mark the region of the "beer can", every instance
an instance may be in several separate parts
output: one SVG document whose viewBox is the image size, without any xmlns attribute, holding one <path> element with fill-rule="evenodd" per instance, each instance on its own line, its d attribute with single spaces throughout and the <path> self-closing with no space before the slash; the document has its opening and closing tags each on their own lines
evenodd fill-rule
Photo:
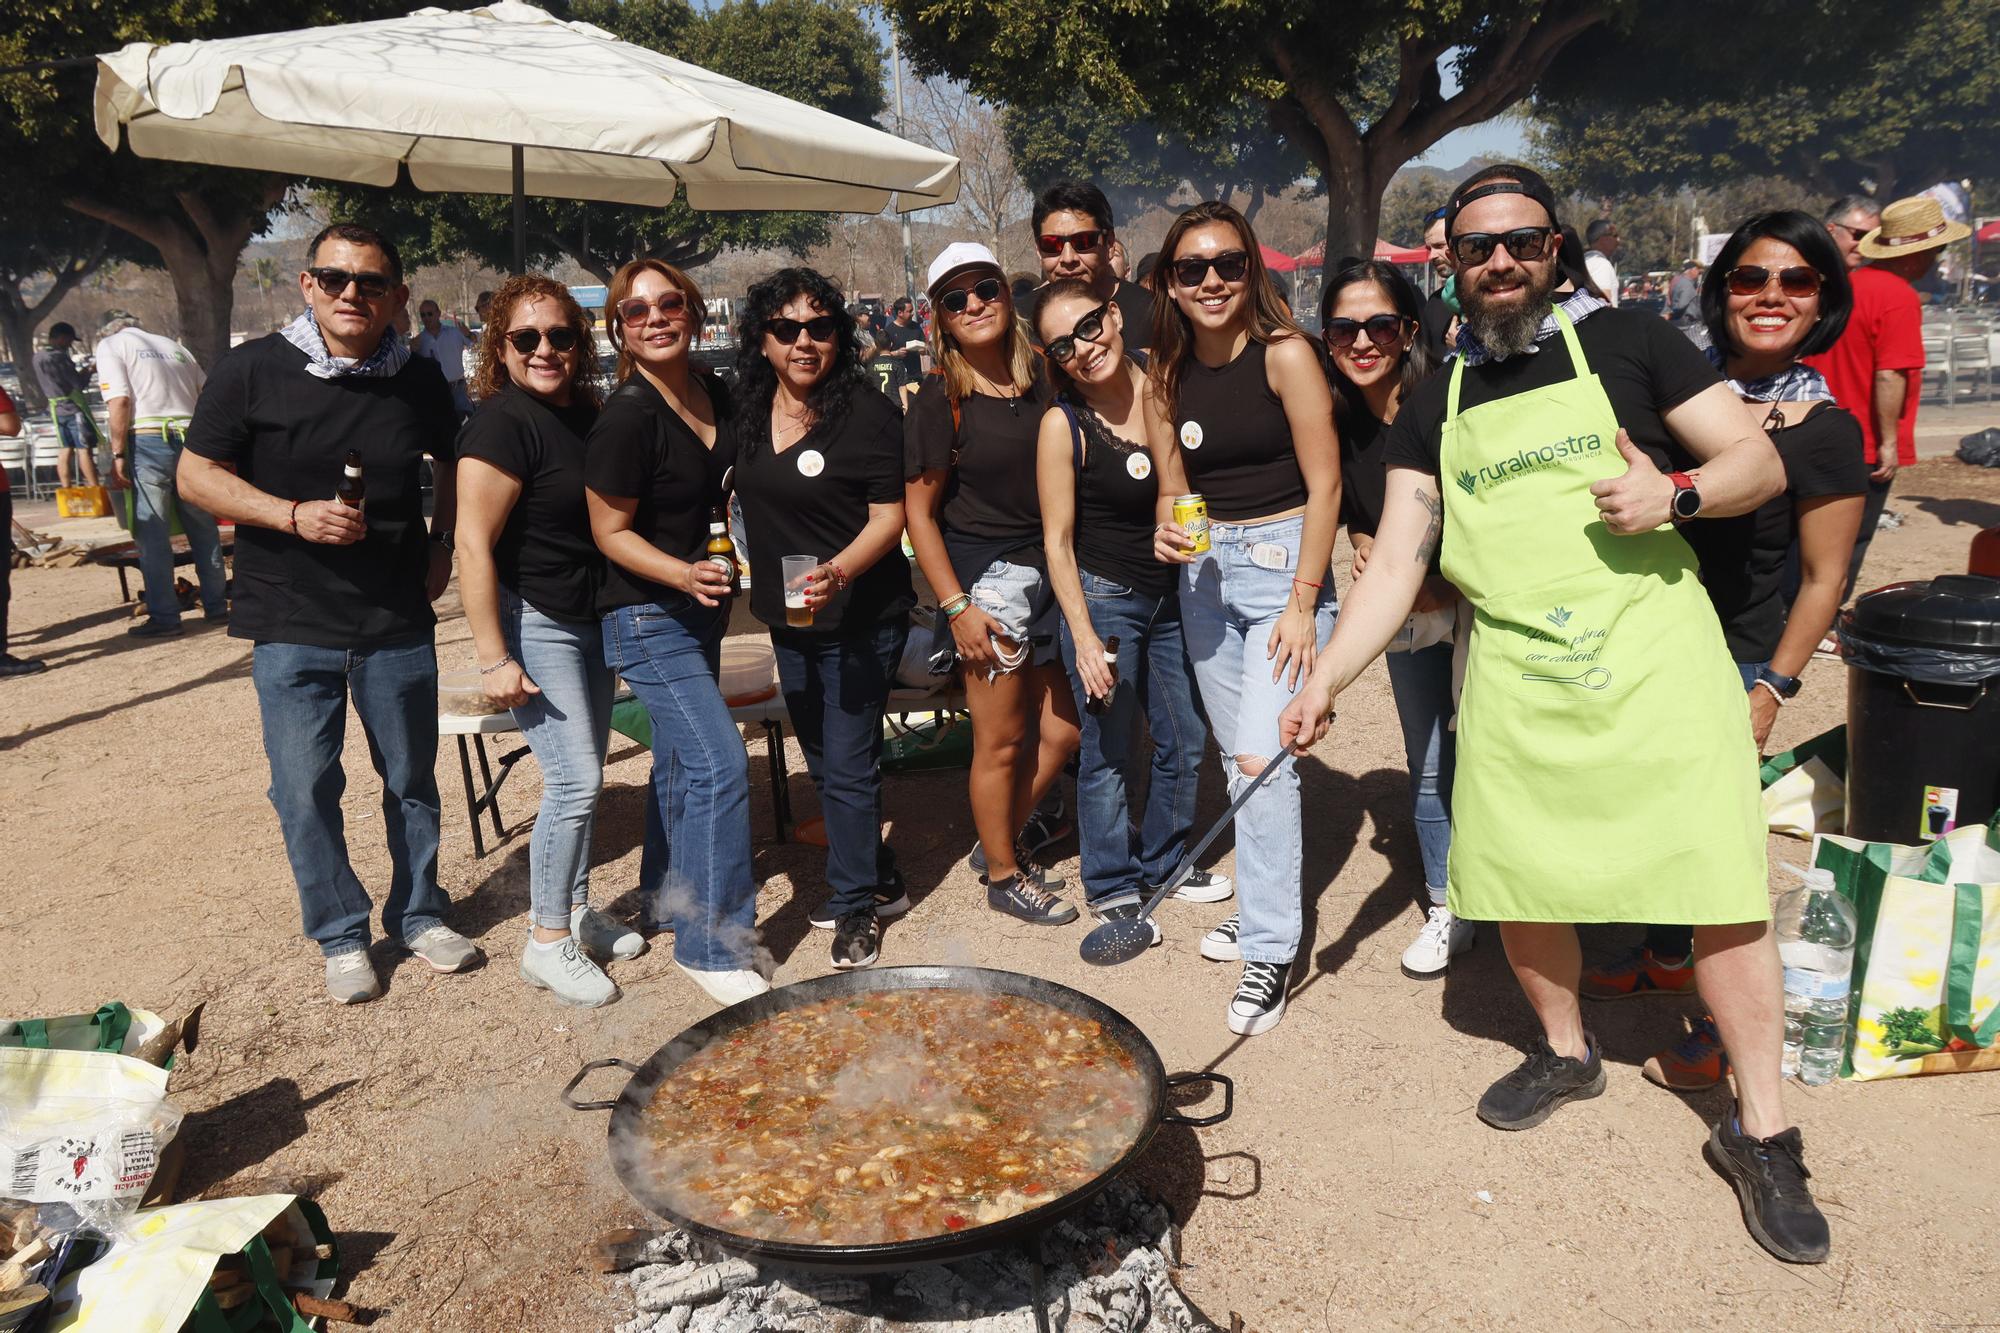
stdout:
<svg viewBox="0 0 2000 1333">
<path fill-rule="evenodd" d="M 1205 499 L 1200 493 L 1177 496 L 1172 505 L 1172 520 L 1187 532 L 1191 540 L 1190 551 L 1196 554 L 1208 552 L 1210 547 L 1209 523 Z"/>
</svg>

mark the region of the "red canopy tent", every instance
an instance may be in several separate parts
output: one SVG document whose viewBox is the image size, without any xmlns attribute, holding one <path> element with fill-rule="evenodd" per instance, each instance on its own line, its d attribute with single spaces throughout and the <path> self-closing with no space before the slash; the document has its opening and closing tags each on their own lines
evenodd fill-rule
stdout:
<svg viewBox="0 0 2000 1333">
<path fill-rule="evenodd" d="M 1428 251 L 1421 247 L 1405 248 L 1377 239 L 1372 256 L 1376 259 L 1396 264 L 1416 264 L 1428 261 Z M 1322 241 L 1295 257 L 1298 267 L 1321 267 L 1325 264 L 1326 243 Z"/>
<path fill-rule="evenodd" d="M 2000 242 L 2000 219 L 1990 222 L 1979 228 L 1975 234 L 1976 241 L 1981 244 Z"/>
<path fill-rule="evenodd" d="M 1260 244 L 1260 252 L 1267 270 L 1274 272 L 1285 273 L 1291 272 L 1300 266 L 1299 262 L 1269 246 Z"/>
</svg>

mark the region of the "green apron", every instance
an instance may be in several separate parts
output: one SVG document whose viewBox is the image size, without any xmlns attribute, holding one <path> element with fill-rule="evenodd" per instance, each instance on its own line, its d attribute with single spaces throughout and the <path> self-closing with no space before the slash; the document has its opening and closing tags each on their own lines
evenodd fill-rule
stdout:
<svg viewBox="0 0 2000 1333">
<path fill-rule="evenodd" d="M 1441 441 L 1440 483 L 1446 518 L 1441 570 L 1476 611 L 1459 711 L 1448 882 L 1451 910 L 1473 920 L 1719 924 L 1768 919 L 1766 848 L 1747 698 L 1689 546 L 1672 528 L 1620 537 L 1604 526 L 1588 487 L 1627 470 L 1614 440 L 1620 424 L 1566 317 L 1557 315 L 1575 378 L 1459 412 L 1464 361 L 1453 364 Z"/>
</svg>

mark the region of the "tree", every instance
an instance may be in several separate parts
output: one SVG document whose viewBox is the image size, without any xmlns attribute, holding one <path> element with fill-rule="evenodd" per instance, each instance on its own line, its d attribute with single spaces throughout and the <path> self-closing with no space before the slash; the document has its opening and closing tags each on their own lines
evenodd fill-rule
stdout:
<svg viewBox="0 0 2000 1333">
<path fill-rule="evenodd" d="M 605 28 L 628 41 L 867 124 L 884 106 L 881 45 L 856 10 L 825 0 L 733 0 L 701 13 L 682 0 L 574 0 L 566 16 Z M 652 256 L 685 268 L 706 263 L 727 246 L 770 246 L 802 251 L 827 239 L 825 214 L 697 212 L 680 199 L 662 209 L 568 200 L 530 199 L 527 208 L 529 263 L 546 267 L 566 257 L 605 283 L 629 259 Z M 503 196 L 432 195 L 404 186 L 388 191 L 342 184 L 324 189 L 321 196 L 333 217 L 363 218 L 395 239 L 408 265 L 447 263 L 471 254 L 504 271 L 513 261 L 511 200 Z"/>
<path fill-rule="evenodd" d="M 1125 0 L 1114 16 L 1059 0 L 888 0 L 913 64 L 920 72 L 964 78 L 976 94 L 1023 104 L 1085 95 L 1130 122 L 1150 120 L 1196 139 L 1219 132 L 1245 102 L 1263 107 L 1273 132 L 1305 157 L 1326 185 L 1329 249 L 1335 253 L 1369 253 L 1377 236 L 1381 196 L 1399 167 L 1454 130 L 1489 119 L 1526 98 L 1558 53 L 1580 35 L 1638 4 L 1636 0 L 1496 0 L 1473 6 L 1458 0 L 1381 0 L 1369 5 L 1332 5 L 1313 0 L 1240 0 L 1223 7 L 1197 0 Z M 1447 95 L 1440 62 L 1448 62 L 1458 86 Z"/>
<path fill-rule="evenodd" d="M 960 194 L 954 207 L 1008 270 L 1034 270 L 1037 262 L 1025 250 L 1025 237 L 1006 224 L 1026 218 L 1033 201 L 1013 162 L 998 109 L 953 80 L 930 79 L 918 84 L 909 102 L 906 129 L 911 136 L 960 159 Z"/>
<path fill-rule="evenodd" d="M 138 247 L 103 223 L 82 223 L 58 207 L 50 207 L 48 196 L 36 188 L 26 147 L 14 134 L 0 130 L 0 153 L 21 166 L 7 192 L 0 196 L 0 339 L 18 370 L 24 408 L 39 412 L 48 406 L 38 379 L 28 370 L 35 332 L 67 295 L 91 277 L 108 258 L 131 257 Z"/>
<path fill-rule="evenodd" d="M 21 142 L 8 161 L 31 163 L 44 180 L 35 200 L 45 208 L 52 204 L 128 235 L 158 256 L 171 277 L 179 309 L 182 339 L 205 366 L 228 347 L 235 271 L 244 247 L 297 181 L 286 176 L 141 159 L 124 147 L 113 155 L 96 139 L 91 118 L 93 67 L 64 67 L 0 76 L 0 112 L 12 117 Z M 125 0 L 116 5 L 54 6 L 29 0 L 0 0 L 0 64 L 112 50 L 130 41 L 167 41 L 231 36 L 387 16 L 403 8 L 392 0 Z"/>
<path fill-rule="evenodd" d="M 1572 183 L 1597 191 L 1723 184 L 1748 176 L 1777 175 L 1804 182 L 1823 194 L 1872 193 L 1886 200 L 1913 194 L 1943 180 L 2000 174 L 2000 68 L 1991 55 L 2000 45 L 2000 7 L 1988 0 L 1929 0 L 1919 5 L 1891 6 L 1820 0 L 1809 23 L 1799 23 L 1794 6 L 1746 6 L 1739 0 L 1687 0 L 1642 17 L 1623 33 L 1597 32 L 1563 53 L 1537 98 L 1540 151 L 1567 165 Z M 1617 61 L 1613 52 L 1642 44 L 1649 54 L 1643 62 Z"/>
</svg>

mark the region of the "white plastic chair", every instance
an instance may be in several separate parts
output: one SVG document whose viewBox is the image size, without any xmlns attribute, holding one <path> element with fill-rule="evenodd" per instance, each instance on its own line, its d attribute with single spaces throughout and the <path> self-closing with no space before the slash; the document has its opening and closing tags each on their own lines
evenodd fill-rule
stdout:
<svg viewBox="0 0 2000 1333">
<path fill-rule="evenodd" d="M 19 472 L 21 479 L 21 489 L 33 498 L 32 470 L 29 463 L 29 446 L 24 436 L 0 437 L 0 467 L 8 476 L 10 488 L 13 483 L 13 474 Z"/>
<path fill-rule="evenodd" d="M 1966 387 L 1965 396 L 1971 399 L 1975 385 L 1981 401 L 1990 402 L 1992 398 L 1992 365 L 1987 334 L 1959 332 L 1951 339 L 1951 387 L 1947 397 L 1955 401 L 1959 398 L 1959 378 L 1968 377 L 1974 382 Z"/>
</svg>

